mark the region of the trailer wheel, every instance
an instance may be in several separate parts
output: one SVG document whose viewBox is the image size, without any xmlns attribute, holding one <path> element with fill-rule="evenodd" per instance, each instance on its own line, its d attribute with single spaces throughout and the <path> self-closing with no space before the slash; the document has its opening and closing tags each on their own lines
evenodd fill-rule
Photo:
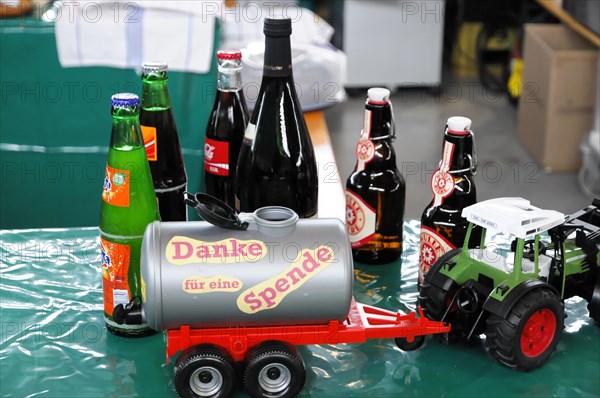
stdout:
<svg viewBox="0 0 600 398">
<path fill-rule="evenodd" d="M 564 308 L 559 296 L 548 288 L 538 288 L 526 294 L 518 301 L 514 305 L 504 318 L 491 313 L 487 320 L 486 343 L 492 356 L 499 362 L 507 367 L 524 371 L 528 371 L 538 367 L 549 358 L 559 342 L 564 325 Z"/>
<path fill-rule="evenodd" d="M 285 344 L 273 343 L 264 346 L 252 353 L 248 359 L 244 375 L 244 387 L 251 396 L 256 397 L 282 398 L 293 397 L 297 396 L 303 388 L 306 377 L 306 373 L 304 363 L 301 357 L 294 348 Z"/>
<path fill-rule="evenodd" d="M 395 342 L 398 348 L 399 348 L 404 351 L 413 351 L 418 349 L 424 344 L 425 338 L 424 336 L 415 336 L 412 342 L 409 342 L 407 338 L 403 337 L 395 338 Z"/>
<path fill-rule="evenodd" d="M 418 299 L 419 304 L 422 308 L 425 316 L 430 319 L 436 321 L 443 321 L 451 324 L 453 328 L 450 332 L 437 335 L 441 342 L 448 344 L 457 342 L 461 335 L 455 330 L 457 317 L 459 310 L 456 301 L 451 302 L 460 286 L 453 281 L 449 284 L 449 288 L 446 290 L 430 283 L 434 276 L 438 274 L 442 266 L 461 252 L 462 248 L 456 248 L 441 256 L 432 266 L 421 284 Z"/>
<path fill-rule="evenodd" d="M 228 354 L 217 347 L 205 346 L 190 352 L 179 360 L 177 362 L 174 369 L 174 383 L 178 395 L 183 398 L 200 397 L 205 398 L 225 398 L 231 395 L 234 385 L 236 376 L 232 361 Z"/>
<path fill-rule="evenodd" d="M 595 285 L 592 295 L 590 299 L 587 307 L 589 312 L 589 316 L 595 321 L 596 325 L 600 327 L 600 279 L 598 279 Z"/>
</svg>

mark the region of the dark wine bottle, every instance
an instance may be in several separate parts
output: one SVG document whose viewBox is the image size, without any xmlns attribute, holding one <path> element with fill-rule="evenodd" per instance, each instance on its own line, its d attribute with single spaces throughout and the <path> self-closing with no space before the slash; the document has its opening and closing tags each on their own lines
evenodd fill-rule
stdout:
<svg viewBox="0 0 600 398">
<path fill-rule="evenodd" d="M 314 151 L 295 89 L 292 71 L 290 37 L 292 29 L 290 19 L 276 19 L 266 18 L 264 26 L 265 42 L 265 56 L 262 83 L 251 120 L 245 132 L 237 168 L 236 183 L 236 207 L 238 211 L 250 212 L 264 206 L 277 205 L 291 208 L 301 217 L 311 217 L 317 215 L 318 179 Z"/>
<path fill-rule="evenodd" d="M 166 63 L 144 63 L 142 67 L 142 95 L 140 121 L 146 152 L 152 175 L 161 218 L 162 221 L 187 221 L 187 207 L 184 202 L 184 193 L 187 187 L 187 179 L 185 167 L 167 85 L 168 77 L 168 68 Z"/>
<path fill-rule="evenodd" d="M 248 114 L 241 81 L 242 55 L 239 50 L 221 50 L 217 52 L 218 74 L 218 86 L 215 100 L 207 128 L 205 141 L 204 180 L 206 193 L 210 194 L 226 203 L 231 207 L 235 207 L 235 176 L 238 159 L 243 138 L 248 122 Z"/>
</svg>

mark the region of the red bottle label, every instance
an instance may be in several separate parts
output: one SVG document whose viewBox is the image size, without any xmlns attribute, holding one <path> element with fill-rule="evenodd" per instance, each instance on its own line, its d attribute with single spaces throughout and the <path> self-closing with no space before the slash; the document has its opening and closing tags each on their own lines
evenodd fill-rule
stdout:
<svg viewBox="0 0 600 398">
<path fill-rule="evenodd" d="M 357 164 L 356 171 L 361 171 L 365 169 L 366 164 L 373 160 L 375 153 L 375 147 L 373 143 L 370 139 L 371 121 L 372 114 L 370 110 L 365 110 L 364 125 L 363 129 L 361 133 L 361 137 L 357 144 L 356 149 L 356 154 L 358 162 Z"/>
<path fill-rule="evenodd" d="M 376 223 L 376 211 L 370 206 L 359 196 L 350 190 L 346 188 L 346 224 L 349 236 L 349 239 L 353 248 L 359 247 L 369 242 L 374 238 Z"/>
<path fill-rule="evenodd" d="M 107 241 L 100 237 L 100 242 L 102 262 L 103 295 L 104 303 L 104 312 L 112 317 L 114 307 L 120 304 L 126 305 L 130 300 L 131 295 L 128 277 L 130 261 L 130 246 Z"/>
<path fill-rule="evenodd" d="M 157 129 L 154 127 L 140 126 L 142 132 L 144 144 L 146 151 L 148 161 L 157 161 Z"/>
<path fill-rule="evenodd" d="M 120 170 L 113 168 L 107 164 L 103 188 L 102 199 L 107 203 L 116 206 L 125 207 L 129 207 L 130 203 L 130 175 L 129 170 Z"/>
<path fill-rule="evenodd" d="M 452 194 L 455 187 L 455 183 L 453 178 L 449 171 L 450 170 L 455 144 L 445 141 L 442 160 L 438 169 L 432 174 L 431 186 L 434 196 L 433 207 L 441 206 L 445 198 Z"/>
<path fill-rule="evenodd" d="M 206 138 L 204 152 L 205 156 L 204 163 L 204 169 L 209 173 L 220 176 L 229 176 L 229 143 L 226 141 L 219 141 Z"/>
<path fill-rule="evenodd" d="M 445 253 L 455 248 L 451 243 L 438 233 L 432 229 L 422 225 L 420 236 L 419 268 L 418 278 L 418 282 L 421 283 L 425 275 L 433 264 Z"/>
</svg>

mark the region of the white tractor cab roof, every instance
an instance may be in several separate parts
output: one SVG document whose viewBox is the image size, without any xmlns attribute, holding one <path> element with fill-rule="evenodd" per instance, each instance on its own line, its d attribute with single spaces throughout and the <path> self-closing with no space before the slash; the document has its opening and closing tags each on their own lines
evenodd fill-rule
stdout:
<svg viewBox="0 0 600 398">
<path fill-rule="evenodd" d="M 508 197 L 506 198 L 499 198 L 483 201 L 467 207 L 463 209 L 462 214 L 469 222 L 482 227 L 513 235 L 523 239 L 548 230 L 565 222 L 565 214 L 552 210 L 545 210 L 532 206 L 528 200 L 516 197 Z"/>
</svg>

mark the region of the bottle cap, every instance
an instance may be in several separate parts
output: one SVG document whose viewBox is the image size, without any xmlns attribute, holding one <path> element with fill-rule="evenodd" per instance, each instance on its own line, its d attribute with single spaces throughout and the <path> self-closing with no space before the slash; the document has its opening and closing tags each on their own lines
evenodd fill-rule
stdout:
<svg viewBox="0 0 600 398">
<path fill-rule="evenodd" d="M 217 53 L 217 59 L 220 60 L 237 60 L 242 59 L 242 54 L 240 50 L 232 49 L 222 49 L 224 50 L 219 50 Z"/>
<path fill-rule="evenodd" d="M 140 101 L 138 95 L 131 93 L 120 93 L 114 94 L 111 98 L 111 107 L 130 107 L 139 106 Z"/>
<path fill-rule="evenodd" d="M 450 117 L 447 121 L 448 130 L 455 133 L 460 134 L 464 134 L 470 131 L 471 127 L 471 119 L 464 117 L 459 116 Z"/>
<path fill-rule="evenodd" d="M 277 18 L 264 18 L 264 27 L 263 31 L 265 36 L 276 37 L 283 37 L 291 35 L 292 31 L 291 18 L 286 18 L 281 17 Z"/>
<path fill-rule="evenodd" d="M 142 74 L 157 73 L 166 72 L 168 71 L 168 67 L 167 63 L 161 62 L 144 62 L 142 65 Z"/>
<path fill-rule="evenodd" d="M 370 88 L 367 93 L 368 97 L 368 103 L 372 104 L 381 105 L 388 103 L 390 95 L 390 90 L 384 88 L 376 87 L 374 88 Z"/>
</svg>

